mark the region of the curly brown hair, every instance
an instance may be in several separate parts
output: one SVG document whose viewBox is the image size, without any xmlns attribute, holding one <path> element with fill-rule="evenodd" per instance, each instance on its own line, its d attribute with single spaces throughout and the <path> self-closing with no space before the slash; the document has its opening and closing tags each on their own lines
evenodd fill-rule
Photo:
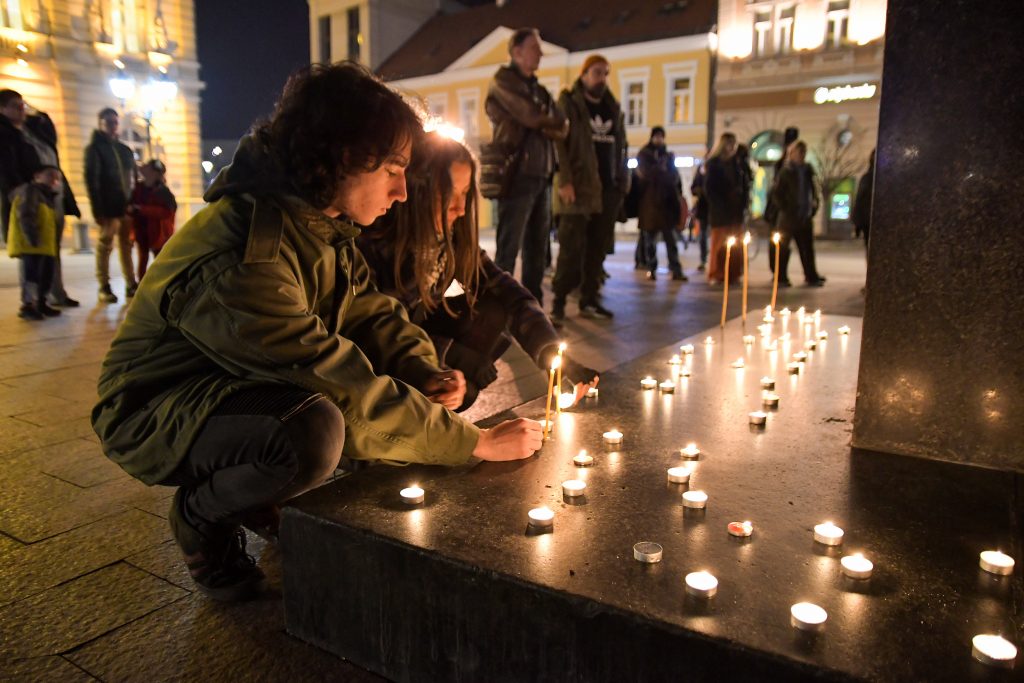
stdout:
<svg viewBox="0 0 1024 683">
<path fill-rule="evenodd" d="M 335 64 L 313 64 L 296 71 L 288 80 L 269 120 L 254 125 L 253 135 L 267 146 L 289 179 L 296 194 L 317 209 L 323 209 L 330 205 L 342 180 L 355 174 L 376 170 L 407 143 L 415 140 L 423 131 L 418 115 L 404 100 L 363 66 L 352 62 L 340 62 Z"/>
</svg>

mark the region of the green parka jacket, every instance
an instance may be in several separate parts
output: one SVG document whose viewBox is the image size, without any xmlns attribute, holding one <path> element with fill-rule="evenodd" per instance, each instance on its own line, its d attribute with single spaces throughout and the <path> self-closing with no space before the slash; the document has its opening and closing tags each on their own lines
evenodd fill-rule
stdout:
<svg viewBox="0 0 1024 683">
<path fill-rule="evenodd" d="M 569 137 L 555 142 L 558 165 L 555 181 L 555 188 L 572 183 L 577 199 L 573 204 L 562 204 L 555 193 L 555 214 L 580 214 L 589 215 L 602 212 L 603 203 L 603 189 L 598 167 L 598 161 L 593 139 L 593 131 L 582 83 L 578 78 L 571 89 L 563 89 L 558 100 L 558 108 L 565 112 L 570 122 Z M 602 97 L 613 112 L 614 124 L 611 130 L 615 140 L 614 151 L 616 163 L 613 168 L 616 189 L 624 196 L 628 187 L 626 160 L 627 148 L 623 116 L 619 104 L 610 90 L 606 90 Z"/>
<path fill-rule="evenodd" d="M 150 485 L 164 480 L 184 458 L 211 412 L 226 397 L 239 389 L 271 383 L 288 384 L 324 394 L 340 408 L 347 425 L 343 454 L 354 459 L 381 459 L 451 465 L 467 462 L 480 436 L 477 428 L 413 389 L 439 368 L 432 342 L 422 330 L 409 323 L 399 303 L 375 290 L 368 269 L 352 240 L 361 231 L 350 222 L 330 219 L 295 197 L 281 194 L 288 184 L 259 143 L 245 137 L 232 163 L 211 186 L 205 197 L 210 203 L 170 239 L 146 274 L 103 363 L 92 421 L 107 456 L 135 477 Z"/>
</svg>

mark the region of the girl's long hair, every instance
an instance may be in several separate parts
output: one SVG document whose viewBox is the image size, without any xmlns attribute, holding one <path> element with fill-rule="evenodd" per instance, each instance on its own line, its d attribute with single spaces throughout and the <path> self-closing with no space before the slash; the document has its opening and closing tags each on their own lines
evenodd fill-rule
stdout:
<svg viewBox="0 0 1024 683">
<path fill-rule="evenodd" d="M 735 150 L 737 146 L 737 139 L 734 133 L 726 132 L 721 135 L 717 143 L 708 158 L 717 158 L 722 156 L 726 146 L 731 145 Z"/>
<path fill-rule="evenodd" d="M 458 280 L 465 292 L 469 308 L 472 313 L 478 294 L 481 264 L 478 231 L 478 215 L 477 162 L 471 151 L 461 143 L 435 132 L 421 135 L 414 143 L 411 164 L 407 171 L 407 202 L 394 206 L 387 230 L 394 245 L 394 277 L 400 295 L 406 293 L 402 275 L 411 267 L 419 296 L 427 312 L 433 313 L 440 303 L 448 314 L 455 315 L 439 288 L 448 286 L 452 279 Z M 450 170 L 455 163 L 466 163 L 471 169 L 470 187 L 466 197 L 465 214 L 448 226 L 447 208 L 453 192 Z M 443 253 L 444 266 L 435 284 L 430 285 L 430 277 Z M 439 240 L 434 222 L 439 211 L 442 236 Z"/>
</svg>

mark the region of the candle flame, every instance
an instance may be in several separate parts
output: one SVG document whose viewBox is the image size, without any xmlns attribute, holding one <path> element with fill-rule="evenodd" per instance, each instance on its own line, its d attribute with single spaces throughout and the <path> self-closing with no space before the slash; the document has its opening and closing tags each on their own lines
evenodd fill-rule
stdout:
<svg viewBox="0 0 1024 683">
<path fill-rule="evenodd" d="M 751 236 L 749 231 L 747 232 L 746 232 L 743 238 L 743 244 L 745 245 L 749 244 L 751 240 Z"/>
<path fill-rule="evenodd" d="M 780 233 L 779 232 L 775 232 L 772 236 L 772 241 L 777 245 L 779 244 L 781 237 Z"/>
<path fill-rule="evenodd" d="M 560 355 L 566 350 L 567 346 L 566 342 L 561 342 L 558 347 L 558 351 Z"/>
<path fill-rule="evenodd" d="M 731 247 L 735 245 L 737 240 L 734 236 L 730 236 L 727 241 L 727 247 Z"/>
<path fill-rule="evenodd" d="M 562 360 L 560 356 L 556 356 L 552 361 L 551 366 L 551 371 L 557 370 L 562 364 Z"/>
</svg>

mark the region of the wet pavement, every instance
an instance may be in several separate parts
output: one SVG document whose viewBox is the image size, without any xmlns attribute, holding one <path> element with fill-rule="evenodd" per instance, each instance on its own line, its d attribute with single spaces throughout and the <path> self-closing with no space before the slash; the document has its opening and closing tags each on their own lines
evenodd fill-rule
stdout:
<svg viewBox="0 0 1024 683">
<path fill-rule="evenodd" d="M 195 592 L 180 561 L 165 520 L 172 489 L 143 486 L 104 458 L 89 421 L 100 364 L 124 310 L 123 304 L 96 306 L 92 255 L 64 255 L 68 291 L 83 304 L 55 319 L 30 323 L 19 319 L 16 262 L 0 256 L 0 680 L 122 681 L 221 680 L 381 680 L 377 677 L 285 634 L 280 593 L 280 555 L 253 536 L 249 542 L 270 580 L 270 590 L 262 599 L 242 605 L 216 605 Z M 655 283 L 633 269 L 633 239 L 625 236 L 608 262 L 605 305 L 617 313 L 613 321 L 582 320 L 570 299 L 564 332 L 571 356 L 602 372 L 716 324 L 721 311 L 722 292 L 699 279 L 695 244 L 682 253 L 689 283 L 672 282 L 664 271 Z M 781 292 L 779 306 L 819 308 L 836 315 L 861 315 L 864 261 L 861 243 L 819 243 L 819 269 L 830 278 L 822 289 L 795 287 Z M 499 363 L 499 377 L 467 415 L 477 421 L 545 393 L 544 375 L 514 346 Z M 763 307 L 770 297 L 771 283 L 763 242 L 752 261 L 749 308 Z M 730 317 L 740 314 L 740 290 L 734 287 L 730 295 Z M 793 263 L 791 279 L 799 281 L 799 263 Z M 493 248 L 493 234 L 484 236 L 484 248 Z M 123 294 L 123 282 L 115 280 L 114 292 Z"/>
</svg>

